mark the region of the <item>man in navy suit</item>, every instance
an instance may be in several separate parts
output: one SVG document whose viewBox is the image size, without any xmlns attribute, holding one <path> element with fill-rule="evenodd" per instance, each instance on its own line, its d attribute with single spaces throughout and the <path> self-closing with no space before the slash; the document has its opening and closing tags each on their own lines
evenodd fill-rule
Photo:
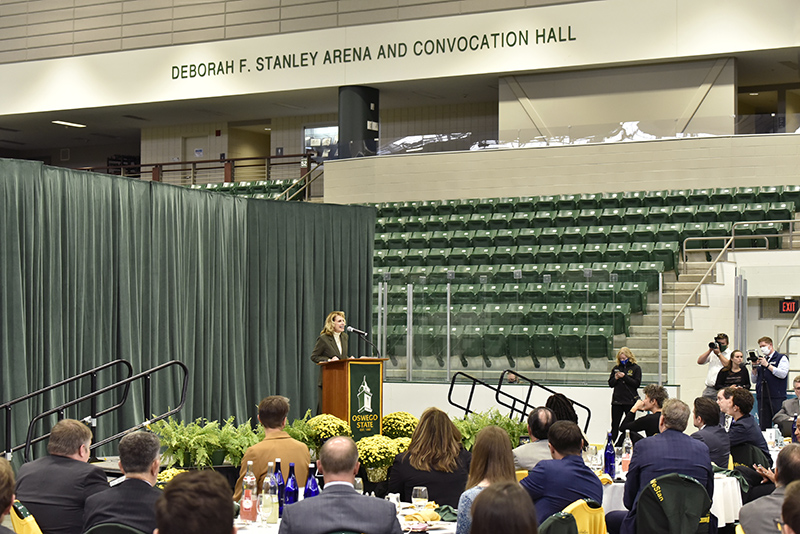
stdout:
<svg viewBox="0 0 800 534">
<path fill-rule="evenodd" d="M 758 340 L 760 354 L 757 361 L 752 366 L 752 378 L 755 383 L 757 395 L 760 430 L 765 430 L 770 426 L 773 416 L 780 411 L 782 403 L 786 400 L 787 378 L 789 371 L 789 360 L 787 356 L 774 350 L 772 338 L 764 336 Z"/>
<path fill-rule="evenodd" d="M 728 434 L 720 424 L 720 409 L 717 403 L 707 397 L 697 397 L 694 402 L 694 426 L 700 430 L 690 436 L 695 439 L 704 442 L 709 449 L 711 461 L 719 467 L 727 468 L 730 454 L 730 440 Z"/>
<path fill-rule="evenodd" d="M 548 432 L 548 443 L 553 459 L 540 461 L 521 482 L 522 487 L 527 490 L 534 503 L 540 525 L 551 515 L 558 512 L 576 500 L 584 498 L 590 498 L 602 504 L 603 491 L 601 482 L 595 473 L 585 465 L 581 456 L 583 436 L 578 425 L 570 421 L 556 421 Z"/>
<path fill-rule="evenodd" d="M 155 504 L 162 492 L 155 485 L 160 466 L 160 440 L 156 435 L 148 432 L 134 432 L 123 437 L 118 446 L 120 455 L 119 466 L 125 476 L 124 480 L 107 491 L 93 495 L 86 500 L 83 532 L 98 524 L 112 523 L 123 524 L 149 534 L 156 528 Z"/>
<path fill-rule="evenodd" d="M 709 496 L 713 499 L 713 473 L 708 446 L 684 434 L 690 413 L 689 407 L 683 402 L 677 399 L 669 399 L 664 403 L 660 424 L 661 433 L 640 441 L 634 448 L 626 480 L 623 501 L 629 512 L 619 511 L 609 512 L 606 517 L 608 533 L 636 534 L 636 505 L 640 493 L 651 480 L 666 474 L 675 473 L 691 476 L 704 486 Z"/>
<path fill-rule="evenodd" d="M 354 488 L 354 480 L 359 468 L 358 452 L 352 438 L 340 436 L 329 439 L 321 448 L 318 469 L 323 473 L 325 484 L 323 491 L 318 496 L 306 499 L 284 507 L 279 534 L 323 534 L 340 531 L 391 534 L 401 534 L 402 530 L 397 519 L 395 505 L 388 501 L 357 493 Z"/>
</svg>

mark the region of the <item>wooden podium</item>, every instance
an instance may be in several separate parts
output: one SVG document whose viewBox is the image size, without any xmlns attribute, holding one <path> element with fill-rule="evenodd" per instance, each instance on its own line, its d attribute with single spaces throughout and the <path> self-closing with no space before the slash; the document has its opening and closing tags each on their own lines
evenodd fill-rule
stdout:
<svg viewBox="0 0 800 534">
<path fill-rule="evenodd" d="M 366 358 L 333 360 L 317 364 L 322 367 L 322 392 L 321 407 L 322 413 L 330 414 L 349 422 L 355 441 L 363 437 L 381 433 L 383 385 L 383 364 L 388 358 Z"/>
</svg>

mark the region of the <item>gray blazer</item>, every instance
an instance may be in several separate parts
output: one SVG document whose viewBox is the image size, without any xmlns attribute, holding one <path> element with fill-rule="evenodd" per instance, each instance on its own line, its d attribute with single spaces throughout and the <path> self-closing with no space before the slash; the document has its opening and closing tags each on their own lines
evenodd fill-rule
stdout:
<svg viewBox="0 0 800 534">
<path fill-rule="evenodd" d="M 522 445 L 513 449 L 515 469 L 520 470 L 532 470 L 539 461 L 553 459 L 548 444 L 548 440 L 540 440 Z"/>
<path fill-rule="evenodd" d="M 367 534 L 403 534 L 397 518 L 395 505 L 388 501 L 358 494 L 351 486 L 341 485 L 327 485 L 319 496 L 303 500 L 285 507 L 279 529 L 279 534 L 325 534 L 337 531 L 352 531 Z"/>
<path fill-rule="evenodd" d="M 794 418 L 794 414 L 800 414 L 800 402 L 797 397 L 785 400 L 782 404 L 781 409 L 774 415 L 772 420 L 773 424 L 778 424 L 784 436 L 791 436 L 791 426 Z"/>
</svg>

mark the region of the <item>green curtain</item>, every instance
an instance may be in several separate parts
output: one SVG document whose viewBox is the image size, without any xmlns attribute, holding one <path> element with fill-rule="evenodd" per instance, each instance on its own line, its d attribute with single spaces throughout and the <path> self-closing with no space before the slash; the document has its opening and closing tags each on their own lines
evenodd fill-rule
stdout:
<svg viewBox="0 0 800 534">
<path fill-rule="evenodd" d="M 371 323 L 371 263 L 375 213 L 372 208 L 253 200 L 160 184 L 43 166 L 39 163 L 0 159 L 0 312 L 1 403 L 115 359 L 129 360 L 135 374 L 175 358 L 190 368 L 188 396 L 180 417 L 222 419 L 234 414 L 239 422 L 256 416 L 258 400 L 269 394 L 284 394 L 292 400 L 292 418 L 317 407 L 317 367 L 308 357 L 329 310 L 345 310 L 349 323 L 363 327 Z M 23 442 L 29 420 L 43 410 L 88 392 L 88 379 L 58 390 L 44 398 L 18 406 L 12 413 L 12 445 Z M 122 412 L 101 419 L 98 432 L 100 438 L 146 420 L 140 383 L 136 384 Z M 162 413 L 176 405 L 180 384 L 175 373 L 164 372 L 153 377 L 153 413 Z M 116 370 L 100 373 L 100 386 L 109 384 L 120 374 Z M 66 416 L 82 418 L 90 414 L 88 405 L 67 412 Z M 370 354 L 369 346 L 353 343 L 353 354 Z M 116 393 L 101 398 L 100 409 L 116 402 Z M 56 419 L 52 418 L 39 425 L 45 432 Z M 5 428 L 0 428 L 1 446 L 5 446 Z"/>
</svg>

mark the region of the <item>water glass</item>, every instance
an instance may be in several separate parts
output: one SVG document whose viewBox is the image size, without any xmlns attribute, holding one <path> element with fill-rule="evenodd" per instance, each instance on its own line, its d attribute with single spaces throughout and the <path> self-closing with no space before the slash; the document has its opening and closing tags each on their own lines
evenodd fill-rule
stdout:
<svg viewBox="0 0 800 534">
<path fill-rule="evenodd" d="M 421 510 L 425 508 L 428 502 L 428 492 L 427 487 L 421 486 L 415 486 L 412 491 L 412 503 L 417 510 Z"/>
</svg>

